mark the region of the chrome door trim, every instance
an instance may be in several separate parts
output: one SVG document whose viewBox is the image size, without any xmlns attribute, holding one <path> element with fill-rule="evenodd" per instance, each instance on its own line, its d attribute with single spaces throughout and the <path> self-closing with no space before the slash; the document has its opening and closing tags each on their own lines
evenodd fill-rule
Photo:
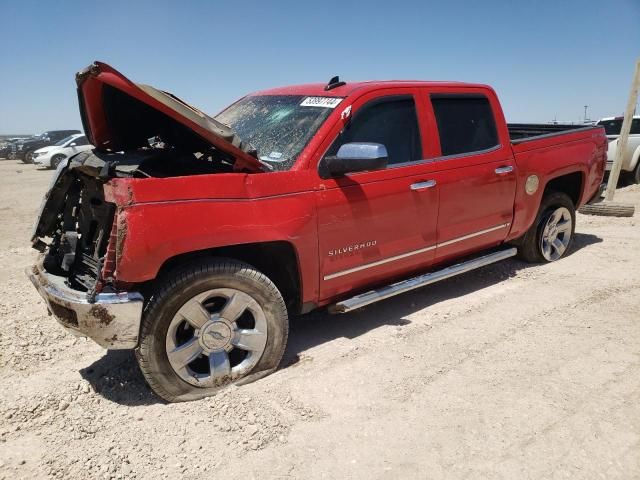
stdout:
<svg viewBox="0 0 640 480">
<path fill-rule="evenodd" d="M 504 223 L 490 228 L 468 234 L 445 242 L 439 243 L 423 248 L 373 262 L 330 274 L 323 277 L 323 280 L 329 280 L 370 268 L 374 267 L 394 261 L 406 258 L 411 256 L 430 251 L 436 248 L 446 246 L 452 244 L 501 229 L 509 227 L 511 223 Z"/>
<path fill-rule="evenodd" d="M 436 180 L 431 179 L 426 181 L 415 183 L 410 185 L 410 189 L 413 191 L 417 191 L 426 189 L 434 187 L 436 184 Z"/>
<path fill-rule="evenodd" d="M 427 247 L 391 257 L 374 262 L 362 265 L 338 272 L 324 276 L 324 280 L 328 280 L 352 273 L 377 266 L 397 260 L 403 259 L 408 257 L 436 249 L 436 245 L 432 245 Z"/>
<path fill-rule="evenodd" d="M 446 246 L 478 236 L 485 234 L 504 228 L 508 227 L 511 223 L 503 223 L 505 224 L 498 225 L 490 228 L 475 232 L 459 237 L 437 244 L 438 247 Z"/>
</svg>

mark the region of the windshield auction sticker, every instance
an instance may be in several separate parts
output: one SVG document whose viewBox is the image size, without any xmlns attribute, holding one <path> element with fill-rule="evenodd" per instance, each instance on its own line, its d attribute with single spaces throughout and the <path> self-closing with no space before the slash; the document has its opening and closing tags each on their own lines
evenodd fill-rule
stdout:
<svg viewBox="0 0 640 480">
<path fill-rule="evenodd" d="M 310 107 L 335 108 L 342 100 L 342 98 L 330 97 L 307 97 L 301 102 L 300 106 Z"/>
</svg>

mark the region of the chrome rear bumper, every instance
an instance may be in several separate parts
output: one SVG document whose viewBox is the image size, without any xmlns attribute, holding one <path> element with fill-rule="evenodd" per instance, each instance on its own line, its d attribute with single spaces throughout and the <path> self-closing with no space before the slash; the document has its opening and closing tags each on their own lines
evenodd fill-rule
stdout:
<svg viewBox="0 0 640 480">
<path fill-rule="evenodd" d="M 44 270 L 41 257 L 36 265 L 28 269 L 26 273 L 46 303 L 50 313 L 54 315 L 60 324 L 66 329 L 77 335 L 89 337 L 104 348 L 111 349 L 129 349 L 137 347 L 143 304 L 143 298 L 141 294 L 136 292 L 114 293 L 101 293 L 96 295 L 95 302 L 90 303 L 86 293 L 73 289 L 66 285 L 64 277 L 49 274 Z"/>
</svg>

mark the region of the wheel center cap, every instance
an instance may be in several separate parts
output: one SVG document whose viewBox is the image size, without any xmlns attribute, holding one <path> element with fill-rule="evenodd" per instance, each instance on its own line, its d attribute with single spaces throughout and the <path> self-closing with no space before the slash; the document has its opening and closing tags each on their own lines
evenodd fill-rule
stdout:
<svg viewBox="0 0 640 480">
<path fill-rule="evenodd" d="M 203 328 L 200 334 L 200 341 L 203 348 L 210 351 L 222 349 L 228 345 L 231 340 L 232 332 L 230 327 L 225 323 L 217 321 L 210 323 Z"/>
</svg>

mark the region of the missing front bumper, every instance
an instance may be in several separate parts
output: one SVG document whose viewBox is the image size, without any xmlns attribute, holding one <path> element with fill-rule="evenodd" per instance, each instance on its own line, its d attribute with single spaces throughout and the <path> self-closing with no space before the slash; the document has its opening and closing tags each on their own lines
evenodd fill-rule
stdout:
<svg viewBox="0 0 640 480">
<path fill-rule="evenodd" d="M 35 265 L 28 269 L 26 273 L 46 303 L 49 310 L 63 327 L 75 334 L 88 337 L 103 347 L 109 349 L 129 349 L 137 347 L 143 304 L 143 298 L 141 294 L 136 292 L 112 293 L 101 293 L 96 295 L 95 302 L 89 303 L 86 293 L 75 290 L 65 284 L 65 278 L 47 273 L 42 266 L 42 259 Z"/>
</svg>

